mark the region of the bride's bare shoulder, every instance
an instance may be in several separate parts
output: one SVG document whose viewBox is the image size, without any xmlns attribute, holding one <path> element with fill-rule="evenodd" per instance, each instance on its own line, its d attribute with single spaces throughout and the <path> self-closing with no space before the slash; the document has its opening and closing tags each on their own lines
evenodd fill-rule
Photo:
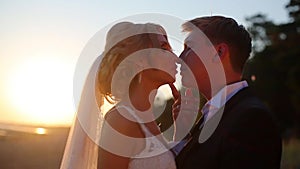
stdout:
<svg viewBox="0 0 300 169">
<path fill-rule="evenodd" d="M 127 136 L 132 137 L 139 138 L 143 138 L 144 136 L 144 134 L 141 128 L 139 123 L 135 121 L 128 119 L 128 117 L 124 117 L 116 108 L 112 108 L 105 116 L 105 120 L 116 130 L 121 133 Z M 130 115 L 129 113 L 128 115 Z"/>
</svg>

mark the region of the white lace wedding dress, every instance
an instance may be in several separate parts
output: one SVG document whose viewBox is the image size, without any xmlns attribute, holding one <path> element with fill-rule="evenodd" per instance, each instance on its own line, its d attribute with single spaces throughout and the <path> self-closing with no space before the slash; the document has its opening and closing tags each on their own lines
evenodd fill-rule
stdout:
<svg viewBox="0 0 300 169">
<path fill-rule="evenodd" d="M 132 109 L 126 106 L 122 105 L 121 105 L 117 108 L 123 108 L 127 110 L 140 124 L 140 126 L 145 135 L 145 140 L 146 142 L 144 150 L 132 158 L 131 159 L 128 169 L 176 169 L 176 167 L 173 153 L 169 150 L 166 147 L 162 142 L 158 140 L 158 138 L 154 136 L 142 122 L 142 120 L 136 115 Z"/>
</svg>

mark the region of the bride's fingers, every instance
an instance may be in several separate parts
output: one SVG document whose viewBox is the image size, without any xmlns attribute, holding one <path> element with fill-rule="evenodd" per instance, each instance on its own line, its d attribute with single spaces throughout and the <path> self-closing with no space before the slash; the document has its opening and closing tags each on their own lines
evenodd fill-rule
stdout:
<svg viewBox="0 0 300 169">
<path fill-rule="evenodd" d="M 172 111 L 174 121 L 178 116 L 180 111 L 181 101 L 181 96 L 179 92 L 174 85 L 175 84 L 169 84 L 170 88 L 171 88 L 172 94 L 174 98 L 174 102 L 172 106 Z"/>
<path fill-rule="evenodd" d="M 172 106 L 172 111 L 173 117 L 175 120 L 178 116 L 180 111 L 180 105 L 181 107 L 180 102 L 180 100 L 178 99 L 176 100 L 175 100 Z"/>
<path fill-rule="evenodd" d="M 180 105 L 173 105 L 172 108 L 172 115 L 174 120 L 177 119 L 178 116 L 180 111 Z"/>
<path fill-rule="evenodd" d="M 180 109 L 180 103 L 177 99 L 172 106 L 173 111 L 175 109 Z"/>
</svg>

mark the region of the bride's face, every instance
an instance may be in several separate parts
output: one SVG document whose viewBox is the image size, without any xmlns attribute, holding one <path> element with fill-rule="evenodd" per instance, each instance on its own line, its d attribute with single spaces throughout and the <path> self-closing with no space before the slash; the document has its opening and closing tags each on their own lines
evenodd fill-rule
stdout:
<svg viewBox="0 0 300 169">
<path fill-rule="evenodd" d="M 153 81 L 158 83 L 161 85 L 175 82 L 175 76 L 177 72 L 176 68 L 177 68 L 176 64 L 175 64 L 178 58 L 172 51 L 172 49 L 168 41 L 165 36 L 158 34 L 160 35 L 156 35 L 157 40 L 156 38 L 157 44 L 151 48 L 154 50 L 150 53 L 152 53 L 149 59 L 146 59 L 150 62 L 148 63 L 155 69 L 151 69 L 143 72 L 147 73 L 147 77 Z"/>
</svg>

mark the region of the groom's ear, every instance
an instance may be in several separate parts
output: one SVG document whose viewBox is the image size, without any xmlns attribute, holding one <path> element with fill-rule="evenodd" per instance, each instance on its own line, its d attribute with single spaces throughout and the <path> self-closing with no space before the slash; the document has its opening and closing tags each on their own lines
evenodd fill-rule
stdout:
<svg viewBox="0 0 300 169">
<path fill-rule="evenodd" d="M 225 43 L 221 43 L 217 45 L 216 44 L 215 48 L 218 55 L 220 59 L 225 58 L 228 54 L 229 56 L 229 48 L 227 44 Z"/>
</svg>

